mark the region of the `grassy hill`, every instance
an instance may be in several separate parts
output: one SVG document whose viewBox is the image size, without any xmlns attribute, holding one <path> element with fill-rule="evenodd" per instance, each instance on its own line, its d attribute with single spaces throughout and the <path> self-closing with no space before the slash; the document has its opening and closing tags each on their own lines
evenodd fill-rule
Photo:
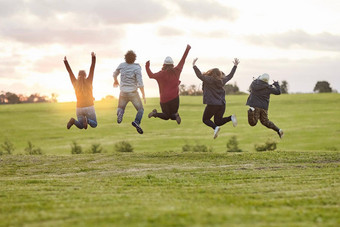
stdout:
<svg viewBox="0 0 340 227">
<path fill-rule="evenodd" d="M 66 123 L 71 116 L 75 116 L 75 103 L 6 105 L 0 107 L 0 138 L 10 140 L 17 147 L 13 155 L 0 155 L 0 226 L 336 226 L 340 225 L 340 104 L 340 94 L 302 94 L 273 96 L 270 105 L 269 118 L 285 131 L 285 138 L 281 141 L 276 133 L 259 124 L 252 128 L 247 123 L 245 103 L 247 96 L 228 96 L 226 114 L 236 113 L 239 124 L 235 129 L 230 123 L 222 127 L 220 135 L 216 140 L 212 139 L 213 130 L 204 125 L 201 121 L 203 110 L 202 97 L 181 97 L 180 113 L 182 117 L 182 124 L 147 117 L 147 113 L 154 108 L 159 109 L 158 99 L 148 99 L 142 124 L 145 134 L 139 135 L 131 125 L 135 112 L 130 103 L 122 124 L 116 124 L 116 102 L 97 102 L 95 106 L 99 125 L 96 129 L 80 130 L 73 128 L 66 130 Z M 74 140 L 86 150 L 93 144 L 98 143 L 105 149 L 106 153 L 71 155 L 71 144 Z M 278 151 L 255 152 L 254 144 L 262 144 L 269 139 L 277 141 Z M 114 145 L 120 141 L 129 141 L 135 149 L 132 153 L 114 152 Z M 214 152 L 182 152 L 183 145 L 206 145 Z M 226 152 L 226 142 L 235 135 L 243 152 Z M 24 155 L 28 140 L 41 149 L 44 155 Z"/>
</svg>

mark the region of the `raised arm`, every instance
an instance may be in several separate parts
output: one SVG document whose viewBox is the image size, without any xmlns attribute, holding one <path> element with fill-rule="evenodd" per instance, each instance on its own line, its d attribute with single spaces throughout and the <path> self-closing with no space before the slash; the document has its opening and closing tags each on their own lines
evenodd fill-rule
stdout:
<svg viewBox="0 0 340 227">
<path fill-rule="evenodd" d="M 233 60 L 234 65 L 231 71 L 227 76 L 223 78 L 223 82 L 224 84 L 228 82 L 228 81 L 232 79 L 236 71 L 237 67 L 237 66 L 239 63 L 240 62 L 239 59 L 235 58 L 234 57 L 234 62 Z"/>
<path fill-rule="evenodd" d="M 184 53 L 181 60 L 180 61 L 176 67 L 177 69 L 182 70 L 187 56 L 191 48 L 192 47 L 188 44 Z"/>
<path fill-rule="evenodd" d="M 91 81 L 92 84 L 93 79 L 95 66 L 96 62 L 96 56 L 94 52 L 91 53 L 92 58 L 91 65 L 88 78 L 87 79 Z"/>
<path fill-rule="evenodd" d="M 69 74 L 70 78 L 70 79 L 73 85 L 76 81 L 76 79 L 68 62 L 66 56 L 64 58 L 64 63 L 67 70 Z"/>
<path fill-rule="evenodd" d="M 196 60 L 197 62 L 198 58 L 195 58 L 193 61 L 193 68 L 197 77 L 201 80 L 205 82 L 209 83 L 213 82 L 213 78 L 211 77 L 202 75 L 201 71 L 200 71 L 196 65 Z"/>
<path fill-rule="evenodd" d="M 150 61 L 147 61 L 145 65 L 145 68 L 147 73 L 149 77 L 150 78 L 154 78 L 154 75 L 150 69 Z"/>
<path fill-rule="evenodd" d="M 273 85 L 271 87 L 271 94 L 278 95 L 282 94 L 281 93 L 280 85 L 279 85 L 278 81 L 274 81 Z"/>
</svg>

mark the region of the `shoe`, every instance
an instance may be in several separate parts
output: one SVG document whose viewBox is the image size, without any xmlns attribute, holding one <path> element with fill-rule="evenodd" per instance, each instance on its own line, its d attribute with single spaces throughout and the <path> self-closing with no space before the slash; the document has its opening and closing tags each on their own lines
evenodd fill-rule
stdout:
<svg viewBox="0 0 340 227">
<path fill-rule="evenodd" d="M 220 130 L 220 127 L 218 126 L 217 125 L 214 131 L 214 139 L 216 139 Z"/>
<path fill-rule="evenodd" d="M 157 110 L 155 109 L 153 109 L 152 112 L 151 111 L 148 115 L 148 118 L 155 117 L 157 117 L 155 115 L 157 114 Z"/>
<path fill-rule="evenodd" d="M 74 125 L 75 121 L 74 117 L 73 119 L 72 117 L 67 124 L 67 129 L 69 129 L 73 126 L 71 125 Z"/>
<path fill-rule="evenodd" d="M 83 128 L 86 130 L 88 126 L 87 120 L 86 116 L 84 116 L 83 121 Z"/>
<path fill-rule="evenodd" d="M 132 123 L 132 124 L 136 129 L 139 134 L 143 134 L 143 130 L 142 129 L 139 125 L 139 123 L 138 125 L 135 121 L 133 122 Z"/>
<path fill-rule="evenodd" d="M 231 120 L 233 124 L 233 127 L 236 127 L 237 125 L 237 121 L 236 116 L 234 113 L 231 117 Z"/>
<path fill-rule="evenodd" d="M 284 134 L 283 130 L 281 129 L 277 132 L 281 140 L 283 138 Z"/>
<path fill-rule="evenodd" d="M 249 107 L 250 112 L 251 111 L 254 111 L 256 109 L 253 107 Z"/>
<path fill-rule="evenodd" d="M 176 113 L 175 116 L 176 116 L 176 120 L 177 124 L 180 124 L 181 123 L 181 119 L 178 113 Z"/>
<path fill-rule="evenodd" d="M 120 124 L 122 122 L 123 118 L 123 113 L 121 112 L 120 111 L 117 115 L 117 123 Z"/>
</svg>

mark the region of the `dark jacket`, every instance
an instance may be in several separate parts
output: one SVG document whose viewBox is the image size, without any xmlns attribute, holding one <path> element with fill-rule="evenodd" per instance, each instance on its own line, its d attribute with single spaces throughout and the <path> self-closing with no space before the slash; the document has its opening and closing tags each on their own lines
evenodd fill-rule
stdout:
<svg viewBox="0 0 340 227">
<path fill-rule="evenodd" d="M 203 81 L 202 89 L 203 91 L 203 103 L 209 105 L 225 105 L 226 101 L 225 100 L 225 94 L 224 85 L 233 77 L 237 67 L 238 66 L 234 66 L 231 71 L 230 74 L 220 80 L 214 78 L 210 76 L 206 76 L 202 75 L 201 71 L 196 67 L 198 66 L 194 66 L 193 68 L 198 78 Z"/>
<path fill-rule="evenodd" d="M 250 88 L 250 94 L 247 101 L 246 105 L 253 107 L 261 108 L 267 110 L 268 110 L 269 103 L 270 99 L 270 94 L 279 95 L 281 94 L 281 92 L 279 84 L 276 81 L 273 85 L 269 85 L 268 83 L 258 79 L 256 79 L 251 83 Z"/>
</svg>

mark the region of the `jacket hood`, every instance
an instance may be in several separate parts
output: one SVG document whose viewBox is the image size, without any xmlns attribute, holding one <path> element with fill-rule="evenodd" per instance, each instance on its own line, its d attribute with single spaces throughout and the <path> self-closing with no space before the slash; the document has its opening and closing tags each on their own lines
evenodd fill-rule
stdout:
<svg viewBox="0 0 340 227">
<path fill-rule="evenodd" d="M 257 79 L 253 81 L 250 87 L 250 90 L 256 91 L 267 88 L 269 85 L 268 83 L 263 81 L 259 79 Z"/>
</svg>

